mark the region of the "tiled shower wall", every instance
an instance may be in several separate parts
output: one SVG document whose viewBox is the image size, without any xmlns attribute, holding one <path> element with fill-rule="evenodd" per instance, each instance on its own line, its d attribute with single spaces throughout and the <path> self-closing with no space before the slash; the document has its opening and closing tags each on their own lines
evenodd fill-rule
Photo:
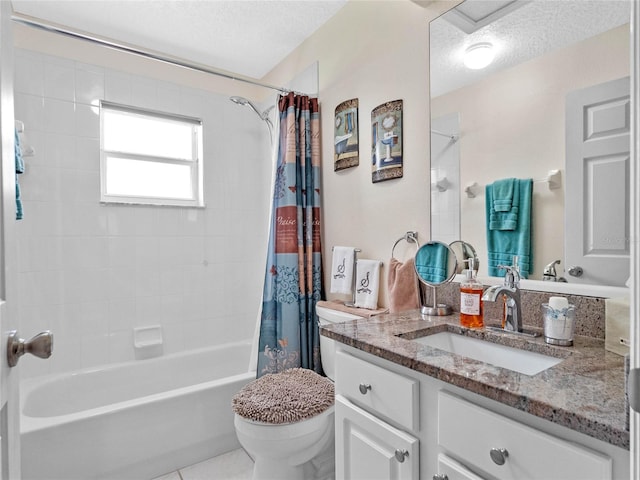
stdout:
<svg viewBox="0 0 640 480">
<path fill-rule="evenodd" d="M 249 109 L 234 104 L 225 96 L 26 50 L 16 49 L 15 116 L 26 125 L 21 138 L 23 148 L 32 146 L 36 155 L 25 158 L 26 172 L 20 176 L 25 219 L 17 222 L 19 262 L 19 309 L 21 336 L 27 338 L 46 328 L 54 332 L 54 354 L 47 362 L 30 356 L 21 361 L 23 378 L 136 359 L 133 343 L 133 328 L 160 324 L 163 336 L 163 354 L 250 338 L 253 334 L 261 297 L 269 206 L 270 148 L 267 126 Z M 204 126 L 204 194 L 206 209 L 100 204 L 99 166 L 99 115 L 96 107 L 98 99 L 201 118 Z"/>
</svg>

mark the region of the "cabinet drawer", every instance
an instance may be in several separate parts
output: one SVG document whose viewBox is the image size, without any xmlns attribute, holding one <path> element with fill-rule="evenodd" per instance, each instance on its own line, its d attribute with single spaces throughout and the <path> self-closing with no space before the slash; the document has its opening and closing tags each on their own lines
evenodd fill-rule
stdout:
<svg viewBox="0 0 640 480">
<path fill-rule="evenodd" d="M 464 466 L 444 454 L 440 453 L 438 456 L 438 474 L 433 476 L 433 480 L 484 480 L 469 470 Z"/>
<path fill-rule="evenodd" d="M 417 431 L 419 419 L 418 411 L 419 407 L 418 397 L 419 385 L 417 381 L 403 376 L 339 351 L 336 355 L 336 393 L 341 394 L 372 413 L 386 418 L 410 430 Z"/>
<path fill-rule="evenodd" d="M 471 468 L 478 468 L 499 479 L 582 480 L 610 480 L 612 476 L 612 460 L 606 456 L 534 429 L 477 406 L 451 394 L 441 391 L 438 395 L 438 444 Z M 502 455 L 504 462 L 501 466 L 492 460 L 491 449 L 506 449 L 506 455 Z M 500 453 L 496 455 L 499 462 Z"/>
</svg>

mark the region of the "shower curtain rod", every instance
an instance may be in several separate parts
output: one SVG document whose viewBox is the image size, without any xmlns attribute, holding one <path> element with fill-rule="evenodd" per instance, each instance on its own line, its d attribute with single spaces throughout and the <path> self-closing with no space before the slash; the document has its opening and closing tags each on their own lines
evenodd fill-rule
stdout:
<svg viewBox="0 0 640 480">
<path fill-rule="evenodd" d="M 166 56 L 159 53 L 107 39 L 57 24 L 41 20 L 34 17 L 13 12 L 11 18 L 14 22 L 42 30 L 63 35 L 69 37 L 82 40 L 95 44 L 168 64 L 241 82 L 269 89 L 278 91 L 283 94 L 287 94 L 291 92 L 298 95 L 306 95 L 306 94 L 281 87 L 271 85 L 247 78 L 239 77 L 226 73 L 212 69 L 200 64 L 188 62 L 171 56 Z"/>
</svg>

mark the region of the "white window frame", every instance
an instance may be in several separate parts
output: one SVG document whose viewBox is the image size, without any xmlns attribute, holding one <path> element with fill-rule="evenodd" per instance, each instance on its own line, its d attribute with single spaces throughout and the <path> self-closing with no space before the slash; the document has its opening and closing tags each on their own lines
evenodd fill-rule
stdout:
<svg viewBox="0 0 640 480">
<path fill-rule="evenodd" d="M 101 203 L 110 203 L 139 204 L 168 206 L 204 207 L 203 194 L 203 151 L 202 120 L 197 118 L 146 109 L 104 101 L 100 101 L 100 156 Z M 179 158 L 167 156 L 150 155 L 120 151 L 106 150 L 104 144 L 104 110 L 118 111 L 136 116 L 167 120 L 188 125 L 191 129 L 192 143 L 192 158 Z M 116 157 L 176 165 L 188 165 L 191 169 L 191 176 L 192 198 L 188 199 L 165 196 L 122 195 L 108 194 L 106 182 L 107 176 L 107 157 Z"/>
</svg>

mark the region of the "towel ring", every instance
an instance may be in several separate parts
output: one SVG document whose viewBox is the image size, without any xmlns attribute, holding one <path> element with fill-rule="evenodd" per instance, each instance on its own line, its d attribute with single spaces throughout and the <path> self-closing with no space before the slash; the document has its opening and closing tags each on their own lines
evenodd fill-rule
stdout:
<svg viewBox="0 0 640 480">
<path fill-rule="evenodd" d="M 415 243 L 416 247 L 416 253 L 420 247 L 417 237 L 418 236 L 417 232 L 411 231 L 409 231 L 402 237 L 397 240 L 394 244 L 392 248 L 391 258 L 395 257 L 394 256 L 394 252 L 397 245 L 403 240 L 409 243 Z"/>
</svg>

